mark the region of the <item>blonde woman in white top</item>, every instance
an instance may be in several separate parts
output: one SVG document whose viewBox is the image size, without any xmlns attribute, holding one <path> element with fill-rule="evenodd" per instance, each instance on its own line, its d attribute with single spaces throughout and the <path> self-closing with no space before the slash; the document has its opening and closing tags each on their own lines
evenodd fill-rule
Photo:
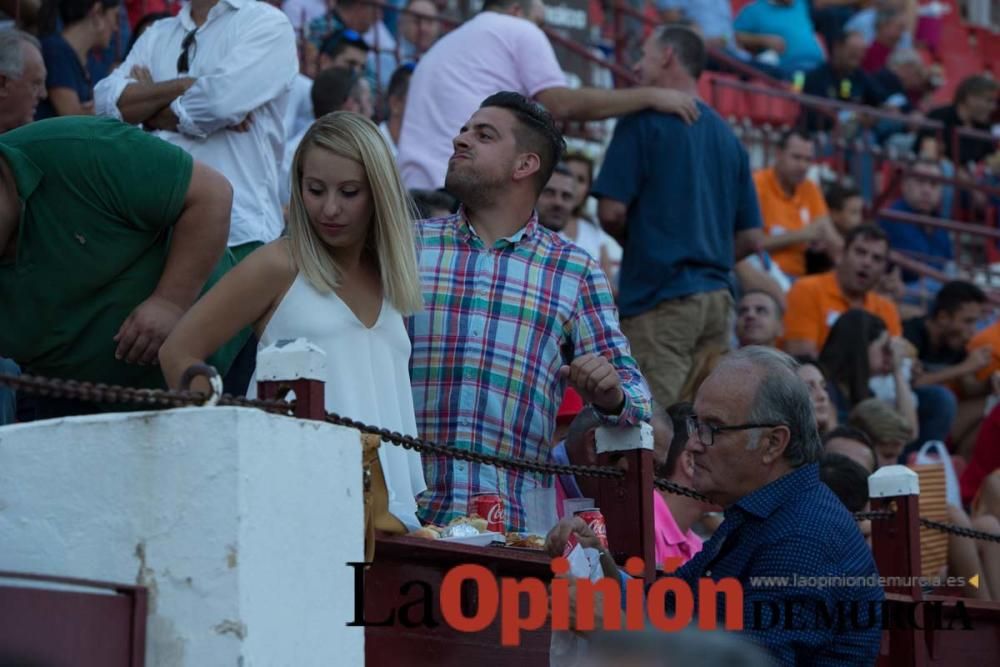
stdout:
<svg viewBox="0 0 1000 667">
<path fill-rule="evenodd" d="M 252 325 L 262 348 L 278 340 L 304 337 L 327 353 L 326 409 L 405 434 L 417 435 L 408 372 L 410 345 L 402 317 L 422 308 L 412 225 L 414 216 L 388 146 L 372 121 L 351 112 L 337 112 L 318 119 L 307 132 L 294 156 L 287 236 L 257 250 L 228 274 L 188 312 L 161 348 L 160 361 L 168 383 L 175 388 L 184 369 L 204 359 L 245 326 Z M 390 511 L 410 529 L 417 528 L 415 497 L 425 486 L 419 454 L 389 444 L 379 450 L 390 498 Z"/>
</svg>

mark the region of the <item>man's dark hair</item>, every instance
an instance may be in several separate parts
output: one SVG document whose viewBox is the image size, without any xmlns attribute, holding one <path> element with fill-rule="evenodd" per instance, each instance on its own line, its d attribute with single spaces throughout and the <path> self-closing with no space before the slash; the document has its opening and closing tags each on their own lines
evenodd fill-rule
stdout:
<svg viewBox="0 0 1000 667">
<path fill-rule="evenodd" d="M 844 242 L 844 248 L 845 252 L 856 240 L 874 240 L 883 241 L 888 244 L 888 237 L 885 231 L 877 225 L 865 223 L 857 226 L 849 231 L 846 236 Z"/>
<path fill-rule="evenodd" d="M 745 291 L 740 295 L 740 299 L 753 294 L 760 294 L 768 297 L 775 309 L 776 316 L 780 319 L 784 316 L 784 309 L 779 301 L 772 293 L 762 289 L 751 289 L 746 291 Z"/>
<path fill-rule="evenodd" d="M 861 196 L 860 190 L 855 186 L 841 182 L 835 181 L 828 184 L 824 192 L 824 198 L 829 209 L 836 211 L 842 210 L 849 199 Z"/>
<path fill-rule="evenodd" d="M 387 90 L 387 98 L 394 98 L 405 97 L 408 92 L 409 83 L 413 73 L 414 68 L 412 63 L 405 63 L 397 68 L 391 76 Z"/>
<path fill-rule="evenodd" d="M 827 433 L 823 438 L 823 444 L 824 448 L 833 439 L 840 438 L 859 442 L 867 447 L 871 454 L 874 468 L 878 469 L 878 456 L 870 437 L 865 431 L 849 425 L 839 425 Z"/>
<path fill-rule="evenodd" d="M 932 318 L 941 313 L 952 315 L 964 304 L 969 303 L 984 304 L 987 300 L 985 293 L 977 286 L 969 282 L 956 280 L 947 283 L 941 287 L 936 296 L 930 312 Z"/>
<path fill-rule="evenodd" d="M 311 98 L 315 117 L 319 118 L 329 113 L 341 110 L 353 91 L 360 78 L 358 74 L 349 69 L 335 67 L 324 70 L 315 78 L 311 91 Z"/>
<path fill-rule="evenodd" d="M 371 49 L 363 38 L 354 31 L 346 29 L 342 29 L 333 32 L 322 41 L 319 51 L 330 58 L 335 59 L 347 48 L 351 47 L 359 49 L 366 53 Z"/>
<path fill-rule="evenodd" d="M 795 137 L 806 142 L 812 144 L 814 139 L 809 134 L 804 127 L 798 126 L 786 130 L 780 135 L 776 145 L 778 149 L 785 150 L 791 138 Z"/>
<path fill-rule="evenodd" d="M 819 476 L 821 481 L 828 486 L 849 511 L 854 512 L 862 511 L 868 502 L 868 473 L 859 463 L 843 455 L 834 453 L 827 453 L 822 456 L 819 463 Z"/>
<path fill-rule="evenodd" d="M 994 94 L 1000 88 L 1000 84 L 994 79 L 988 76 L 982 75 L 973 75 L 961 81 L 954 94 L 953 103 L 956 105 L 963 103 L 970 97 L 986 94 Z"/>
<path fill-rule="evenodd" d="M 672 475 L 676 468 L 677 462 L 684 450 L 688 441 L 687 424 L 687 419 L 694 415 L 693 403 L 687 402 L 680 402 L 672 405 L 665 410 L 665 415 L 671 422 L 673 426 L 673 437 L 665 460 L 661 468 L 656 472 L 659 477 L 666 477 Z"/>
<path fill-rule="evenodd" d="M 539 104 L 516 92 L 506 91 L 493 94 L 483 101 L 480 108 L 495 107 L 506 109 L 514 115 L 517 121 L 515 132 L 515 138 L 518 149 L 523 151 L 538 154 L 541 166 L 535 176 L 536 195 L 541 193 L 566 149 L 566 145 L 561 133 L 556 127 L 552 115 Z"/>
<path fill-rule="evenodd" d="M 573 173 L 566 164 L 565 162 L 558 162 L 553 169 L 553 174 L 558 174 L 571 177 L 575 179 L 575 177 Z"/>
<path fill-rule="evenodd" d="M 452 211 L 456 208 L 456 199 L 442 190 L 429 190 L 413 189 L 408 191 L 421 219 L 432 218 L 434 209 L 441 209 Z"/>
<path fill-rule="evenodd" d="M 853 36 L 863 36 L 860 32 L 851 30 L 839 30 L 833 36 L 831 42 L 831 51 L 832 51 L 841 47 Z"/>
<path fill-rule="evenodd" d="M 482 11 L 499 11 L 504 12 L 509 10 L 515 5 L 520 6 L 523 14 L 526 18 L 529 15 L 532 7 L 532 0 L 485 0 L 482 7 Z"/>
<path fill-rule="evenodd" d="M 658 36 L 658 43 L 664 47 L 671 47 L 683 67 L 693 78 L 697 80 L 705 68 L 706 60 L 706 51 L 703 39 L 693 30 L 687 27 L 671 24 L 662 28 Z"/>
</svg>

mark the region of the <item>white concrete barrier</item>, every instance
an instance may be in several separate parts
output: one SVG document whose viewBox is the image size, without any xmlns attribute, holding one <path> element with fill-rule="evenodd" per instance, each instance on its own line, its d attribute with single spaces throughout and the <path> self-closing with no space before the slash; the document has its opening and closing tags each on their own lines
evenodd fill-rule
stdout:
<svg viewBox="0 0 1000 667">
<path fill-rule="evenodd" d="M 323 423 L 270 415 L 258 410 L 225 407 L 80 417 L 0 428 L 0 569 L 146 585 L 150 593 L 146 664 L 153 667 L 364 665 L 363 628 L 346 627 L 354 612 L 353 570 L 344 563 L 363 560 L 363 511 L 359 432 Z"/>
</svg>

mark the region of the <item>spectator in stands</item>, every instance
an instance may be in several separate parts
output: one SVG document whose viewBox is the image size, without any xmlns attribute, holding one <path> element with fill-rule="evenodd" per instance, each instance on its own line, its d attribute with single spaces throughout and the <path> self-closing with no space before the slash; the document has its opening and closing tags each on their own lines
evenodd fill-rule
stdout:
<svg viewBox="0 0 1000 667">
<path fill-rule="evenodd" d="M 782 319 L 783 313 L 781 304 L 769 293 L 761 290 L 745 291 L 736 306 L 736 320 L 735 331 L 737 340 L 740 347 L 745 347 L 749 345 L 760 345 L 775 347 L 782 334 Z"/>
<path fill-rule="evenodd" d="M 850 411 L 847 421 L 851 426 L 865 432 L 871 440 L 876 454 L 877 467 L 898 464 L 903 454 L 904 447 L 912 438 L 911 426 L 904 415 L 891 405 L 877 398 L 868 398 L 857 403 Z"/>
<path fill-rule="evenodd" d="M 815 151 L 813 140 L 801 131 L 793 129 L 785 132 L 778 140 L 774 166 L 757 171 L 753 176 L 766 235 L 761 245 L 787 276 L 797 278 L 806 274 L 806 249 L 826 253 L 832 262 L 839 252 L 842 241 L 833 229 L 823 195 L 818 186 L 807 178 L 808 171 L 813 166 Z"/>
<path fill-rule="evenodd" d="M 647 87 L 611 90 L 591 88 L 570 89 L 550 43 L 544 33 L 528 19 L 532 4 L 531 0 L 487 0 L 482 12 L 436 42 L 420 61 L 412 80 L 399 146 L 401 172 L 408 187 L 433 189 L 443 185 L 451 151 L 450 139 L 475 110 L 481 100 L 498 90 L 512 90 L 537 100 L 558 120 L 597 120 L 649 108 L 680 114 L 686 121 L 693 121 L 698 113 L 691 95 Z"/>
<path fill-rule="evenodd" d="M 989 377 L 977 378 L 978 373 L 989 366 L 992 353 L 991 348 L 983 347 L 966 352 L 987 301 L 984 293 L 975 285 L 961 281 L 953 281 L 945 284 L 937 294 L 928 316 L 913 318 L 904 322 L 904 335 L 916 348 L 922 372 L 915 374 L 914 386 L 942 385 L 949 387 L 958 397 L 957 413 L 951 433 L 953 450 L 965 456 L 971 449 L 984 412 L 986 398 L 991 390 Z"/>
<path fill-rule="evenodd" d="M 880 88 L 885 99 L 882 105 L 908 115 L 918 113 L 929 90 L 929 76 L 922 58 L 917 51 L 907 48 L 897 48 L 889 55 L 886 66 L 873 74 L 874 81 Z"/>
<path fill-rule="evenodd" d="M 182 150 L 134 128 L 109 119 L 69 117 L 36 122 L 0 135 L 0 308 L 5 317 L 0 332 L 0 349 L 29 373 L 48 377 L 161 389 L 164 381 L 155 362 L 158 348 L 202 290 L 234 263 L 226 248 L 232 192 L 226 179 Z M 95 412 L 106 407 L 55 398 L 26 396 L 18 404 L 21 421 Z M 213 362 L 224 372 L 236 351 L 222 350 Z"/>
<path fill-rule="evenodd" d="M 885 375 L 891 377 L 893 384 L 892 402 L 895 409 L 905 421 L 907 432 L 900 436 L 899 448 L 916 438 L 919 432 L 919 423 L 913 394 L 906 376 L 905 363 L 908 347 L 904 339 L 891 336 L 882 319 L 863 310 L 852 309 L 840 316 L 834 325 L 819 357 L 819 363 L 827 373 L 830 398 L 836 410 L 839 422 L 846 422 L 850 411 L 861 402 L 874 396 L 871 384 L 872 377 Z"/>
<path fill-rule="evenodd" d="M 418 213 L 418 219 L 424 219 L 450 216 L 457 209 L 458 203 L 452 196 L 442 190 L 435 191 L 417 190 L 411 190 L 410 194 Z"/>
<path fill-rule="evenodd" d="M 233 185 L 234 195 L 229 245 L 238 261 L 261 245 L 278 237 L 284 226 L 279 195 L 278 172 L 282 156 L 285 112 L 289 90 L 298 69 L 294 35 L 286 17 L 271 5 L 251 0 L 193 0 L 174 17 L 156 22 L 140 38 L 123 64 L 95 87 L 96 113 L 138 124 L 222 172 Z M 229 393 L 244 394 L 256 358 L 252 340 L 236 363 L 225 388 Z M 227 38 L 236 31 L 242 36 L 237 40 Z"/>
<path fill-rule="evenodd" d="M 937 144 L 937 132 L 928 130 L 919 134 L 918 145 L 922 153 L 929 150 L 931 155 L 949 157 L 963 172 L 971 163 L 977 163 L 993 153 L 995 149 L 995 140 L 966 136 L 958 136 L 956 130 L 960 128 L 989 133 L 991 120 L 996 104 L 1000 83 L 986 75 L 974 75 L 963 80 L 954 93 L 953 104 L 934 109 L 926 115 L 928 119 L 943 123 L 944 129 L 942 134 L 943 146 L 931 148 Z"/>
<path fill-rule="evenodd" d="M 890 5 L 879 9 L 876 15 L 875 24 L 875 37 L 869 44 L 862 60 L 861 67 L 867 74 L 874 74 L 886 66 L 890 56 L 899 45 L 904 35 L 907 31 L 908 21 L 906 14 L 897 7 Z"/>
<path fill-rule="evenodd" d="M 617 315 L 606 278 L 583 251 L 540 226 L 533 209 L 565 146 L 551 116 L 538 104 L 515 92 L 501 92 L 487 98 L 454 138 L 454 154 L 449 163 L 445 188 L 464 204 L 457 215 L 417 223 L 421 275 L 426 308 L 408 319 L 413 348 L 411 372 L 419 431 L 424 438 L 472 451 L 536 459 L 545 453 L 567 383 L 608 422 L 634 425 L 649 415 L 649 391 L 618 328 Z M 506 501 L 508 528 L 516 530 L 525 524 L 521 493 L 542 483 L 541 475 L 430 456 L 424 461 L 429 490 L 419 498 L 422 520 L 443 525 L 456 515 L 465 515 L 470 496 L 484 492 L 499 493 Z"/>
<path fill-rule="evenodd" d="M 336 111 L 350 111 L 371 119 L 373 110 L 368 80 L 354 70 L 341 68 L 331 68 L 322 71 L 313 82 L 310 105 L 314 111 L 317 119 Z M 282 205 L 287 205 L 291 198 L 291 188 L 294 187 L 291 170 L 299 145 L 308 131 L 308 127 L 298 135 L 292 138 L 286 143 L 279 176 L 279 192 Z"/>
<path fill-rule="evenodd" d="M 406 11 L 400 14 L 399 23 L 399 35 L 396 51 L 383 51 L 378 54 L 378 76 L 382 88 L 389 87 L 392 74 L 404 63 L 417 61 L 433 44 L 440 34 L 441 28 L 437 8 L 431 0 L 409 0 L 406 6 Z"/>
<path fill-rule="evenodd" d="M 868 478 L 869 474 L 863 466 L 850 458 L 840 454 L 825 451 L 819 462 L 819 477 L 830 489 L 844 505 L 851 513 L 865 511 L 869 504 L 868 487 Z"/>
<path fill-rule="evenodd" d="M 795 374 L 805 383 L 809 391 L 818 432 L 822 436 L 838 426 L 838 417 L 835 406 L 831 402 L 828 387 L 829 383 L 822 369 L 814 358 L 808 357 L 801 357 L 797 359 L 799 364 Z"/>
<path fill-rule="evenodd" d="M 842 27 L 842 31 L 857 32 L 863 36 L 866 44 L 874 42 L 877 36 L 877 20 L 880 12 L 889 12 L 893 11 L 901 13 L 905 16 L 904 30 L 898 45 L 903 48 L 913 48 L 913 32 L 916 25 L 918 8 L 916 3 L 920 0 L 876 0 L 872 2 L 866 2 L 867 6 L 856 12 Z"/>
<path fill-rule="evenodd" d="M 307 29 L 311 21 L 320 18 L 327 12 L 328 4 L 327 0 L 285 0 L 282 4 L 282 9 L 288 17 L 296 33 L 299 34 Z"/>
<path fill-rule="evenodd" d="M 878 467 L 877 454 L 868 434 L 862 430 L 849 425 L 843 425 L 837 427 L 826 434 L 823 439 L 825 453 L 842 455 L 856 462 L 865 470 L 867 475 L 873 474 Z"/>
<path fill-rule="evenodd" d="M 324 115 L 311 126 L 297 151 L 292 170 L 296 179 L 288 219 L 288 235 L 258 250 L 205 296 L 187 316 L 161 350 L 160 360 L 169 384 L 176 388 L 185 369 L 203 360 L 214 347 L 248 325 L 253 327 L 262 348 L 285 339 L 308 338 L 327 354 L 325 409 L 409 435 L 417 435 L 412 396 L 407 376 L 410 353 L 403 317 L 422 308 L 410 206 L 388 147 L 373 121 L 354 113 L 340 112 Z M 419 454 L 393 446 L 378 452 L 389 493 L 389 510 L 400 523 L 398 529 L 418 529 L 415 496 L 425 488 Z"/>
<path fill-rule="evenodd" d="M 827 272 L 834 267 L 843 250 L 844 239 L 851 230 L 864 222 L 864 201 L 859 190 L 852 185 L 839 181 L 832 181 L 825 186 L 823 194 L 833 232 L 836 236 L 834 247 L 839 248 L 834 259 L 826 252 L 821 252 L 807 248 L 805 258 L 807 275 Z"/>
<path fill-rule="evenodd" d="M 851 515 L 829 489 L 819 481 L 818 462 L 822 451 L 805 385 L 795 376 L 793 359 L 772 348 L 748 347 L 729 354 L 699 388 L 689 429 L 688 449 L 694 458 L 694 488 L 725 509 L 725 520 L 699 553 L 675 574 L 692 588 L 698 609 L 698 580 L 735 577 L 743 587 L 744 636 L 767 649 L 778 664 L 874 664 L 881 638 L 880 622 L 868 614 L 880 612 L 884 592 L 879 585 L 777 588 L 756 586 L 757 577 L 810 576 L 864 578 L 876 576 L 875 562 Z M 811 619 L 818 608 L 827 613 L 847 603 L 860 612 L 858 623 L 826 628 L 810 625 L 808 631 L 785 629 L 802 625 L 773 616 L 788 599 L 794 599 Z M 577 517 L 561 520 L 546 539 L 550 554 L 561 554 L 569 534 L 576 533 L 581 541 L 590 533 L 584 522 Z M 751 615 L 769 608 L 767 630 L 756 630 Z M 612 558 L 602 557 L 601 567 L 606 576 L 619 576 Z"/>
<path fill-rule="evenodd" d="M 817 39 L 809 13 L 809 0 L 756 0 L 742 8 L 735 20 L 736 42 L 743 48 L 754 54 L 773 50 L 779 57 L 778 64 L 788 78 L 792 78 L 796 73 L 804 73 L 820 65 L 824 60 L 822 48 Z"/>
<path fill-rule="evenodd" d="M 991 357 L 989 365 L 979 371 L 976 375 L 977 379 L 984 382 L 1000 381 L 1000 318 L 973 336 L 968 346 L 970 352 L 980 348 L 987 348 L 991 350 Z"/>
<path fill-rule="evenodd" d="M 278 195 L 277 171 L 281 156 L 282 119 L 288 90 L 297 69 L 294 38 L 287 18 L 268 4 L 246 0 L 195 0 L 175 17 L 158 21 L 146 31 L 122 66 L 95 88 L 97 112 L 156 130 L 158 135 L 219 169 L 233 184 L 235 198 L 229 243 L 239 260 L 257 247 L 278 237 L 283 227 Z M 235 41 L 222 38 L 236 28 L 244 37 Z"/>
<path fill-rule="evenodd" d="M 626 335 L 659 403 L 669 405 L 684 397 L 686 380 L 702 376 L 712 359 L 730 348 L 729 317 L 733 306 L 731 275 L 735 262 L 756 249 L 760 239 L 760 215 L 746 151 L 722 118 L 701 101 L 699 121 L 690 127 L 679 118 L 655 111 L 643 111 L 619 120 L 593 192 L 599 199 L 599 217 L 608 234 L 626 243 L 620 278 L 618 305 Z M 638 68 L 641 84 L 693 94 L 706 57 L 702 40 L 687 27 L 667 26 L 646 41 Z"/>
<path fill-rule="evenodd" d="M 879 106 L 884 102 L 884 96 L 881 89 L 869 75 L 860 68 L 865 51 L 865 43 L 860 34 L 853 32 L 845 32 L 838 35 L 833 42 L 830 60 L 810 71 L 806 76 L 802 92 L 806 94 L 842 102 L 872 106 Z M 822 111 L 806 110 L 805 115 L 805 125 L 810 132 L 831 130 L 835 120 L 826 112 Z"/>
<path fill-rule="evenodd" d="M 86 66 L 88 54 L 95 48 L 106 48 L 117 30 L 120 0 L 62 0 L 48 5 L 51 15 L 44 20 L 48 23 L 43 27 L 47 33 L 41 40 L 43 55 L 47 71 L 47 99 L 39 104 L 34 117 L 38 119 L 69 115 L 94 115 L 94 100 L 93 87 Z M 61 24 L 61 31 L 56 29 L 56 11 Z"/>
<path fill-rule="evenodd" d="M 888 235 L 891 249 L 899 251 L 939 271 L 950 271 L 950 265 L 953 260 L 953 251 L 949 232 L 944 229 L 919 225 L 887 218 L 883 218 L 878 222 Z M 888 207 L 890 211 L 936 217 L 941 205 L 942 184 L 939 180 L 943 175 L 938 161 L 923 159 L 912 164 L 902 180 L 900 197 Z M 902 270 L 903 282 L 914 283 L 922 277 L 911 270 Z M 935 291 L 940 285 L 934 280 L 928 288 Z"/>
<path fill-rule="evenodd" d="M 405 63 L 397 68 L 390 77 L 386 94 L 386 103 L 387 115 L 380 125 L 380 130 L 387 141 L 394 157 L 398 156 L 398 144 L 400 136 L 410 81 L 414 68 L 413 63 Z"/>
<path fill-rule="evenodd" d="M 342 29 L 332 33 L 323 39 L 319 48 L 317 70 L 321 71 L 336 67 L 348 69 L 359 73 L 364 72 L 370 48 L 360 34 L 350 29 Z"/>
<path fill-rule="evenodd" d="M 665 569 L 665 560 L 669 558 L 679 559 L 675 567 L 681 566 L 697 554 L 702 548 L 702 541 L 691 529 L 713 506 L 708 503 L 660 489 L 654 489 L 654 532 L 655 556 L 658 569 Z M 672 437 L 667 441 L 663 456 L 658 458 L 654 477 L 688 488 L 692 488 L 695 476 L 693 455 L 686 447 L 689 437 L 686 422 L 695 415 L 691 403 L 678 403 L 667 409 L 666 414 L 672 427 L 669 431 Z"/>
<path fill-rule="evenodd" d="M 575 201 L 575 196 L 576 183 L 574 175 L 564 163 L 560 163 L 555 166 L 552 175 L 540 194 L 536 207 L 539 223 L 546 228 L 554 232 L 561 233 L 572 216 L 572 208 Z"/>
<path fill-rule="evenodd" d="M 888 242 L 885 232 L 876 226 L 862 224 L 849 231 L 845 239 L 843 257 L 833 271 L 803 278 L 795 282 L 788 294 L 788 303 L 784 321 L 786 350 L 793 355 L 817 356 L 824 344 L 831 327 L 839 315 L 852 308 L 861 308 L 882 319 L 893 337 L 902 335 L 902 326 L 896 306 L 889 300 L 873 291 L 885 273 L 888 250 Z"/>
<path fill-rule="evenodd" d="M 33 36 L 16 29 L 0 30 L 0 134 L 31 122 L 35 115 L 38 104 L 46 98 L 46 70 L 39 43 Z"/>
<path fill-rule="evenodd" d="M 563 236 L 589 253 L 600 265 L 611 282 L 614 293 L 617 295 L 618 274 L 622 256 L 622 249 L 619 243 L 605 232 L 586 209 L 592 185 L 594 164 L 592 159 L 582 152 L 569 152 L 564 159 L 564 163 L 575 178 L 573 213 L 562 231 Z"/>
<path fill-rule="evenodd" d="M 337 0 L 328 4 L 329 10 L 324 14 L 309 21 L 305 34 L 305 38 L 317 45 L 321 44 L 328 36 L 339 31 L 347 30 L 357 34 L 363 36 L 379 22 L 379 8 L 362 0 Z"/>
<path fill-rule="evenodd" d="M 986 297 L 982 290 L 974 284 L 962 281 L 952 281 L 944 285 L 936 295 L 928 316 L 908 319 L 903 326 L 904 336 L 916 347 L 923 371 L 915 381 L 915 385 L 953 383 L 965 395 L 984 396 L 989 390 L 989 385 L 976 379 L 975 374 L 989 365 L 992 350 L 988 347 L 979 348 L 969 353 L 967 347 L 983 314 Z"/>
</svg>

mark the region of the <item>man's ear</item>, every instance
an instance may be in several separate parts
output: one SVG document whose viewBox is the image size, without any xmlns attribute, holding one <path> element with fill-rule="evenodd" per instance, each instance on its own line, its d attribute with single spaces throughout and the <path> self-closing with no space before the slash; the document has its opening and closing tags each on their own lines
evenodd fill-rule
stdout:
<svg viewBox="0 0 1000 667">
<path fill-rule="evenodd" d="M 760 447 L 762 450 L 762 462 L 768 465 L 773 464 L 782 457 L 790 441 L 790 429 L 786 426 L 780 426 L 771 429 L 769 433 L 762 437 L 762 442 Z"/>
<path fill-rule="evenodd" d="M 685 449 L 681 454 L 678 463 L 679 466 L 683 468 L 683 472 L 688 479 L 693 478 L 695 466 L 694 463 L 693 455 L 689 450 Z"/>
<path fill-rule="evenodd" d="M 520 181 L 524 179 L 533 177 L 539 171 L 541 166 L 539 156 L 534 153 L 522 153 L 517 156 L 512 177 L 514 181 Z"/>
</svg>

